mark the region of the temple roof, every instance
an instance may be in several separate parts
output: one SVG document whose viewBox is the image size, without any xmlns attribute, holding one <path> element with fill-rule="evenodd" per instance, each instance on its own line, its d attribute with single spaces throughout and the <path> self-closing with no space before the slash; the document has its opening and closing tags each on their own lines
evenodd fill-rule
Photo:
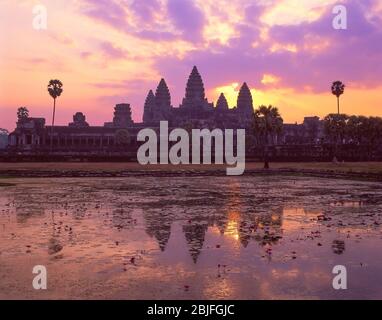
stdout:
<svg viewBox="0 0 382 320">
<path fill-rule="evenodd" d="M 164 79 L 162 78 L 159 83 L 158 87 L 157 87 L 155 95 L 156 101 L 157 106 L 166 108 L 171 106 L 171 97 L 170 92 L 166 83 Z"/>
<path fill-rule="evenodd" d="M 145 101 L 145 109 L 146 107 L 150 107 L 154 105 L 155 105 L 155 96 L 152 90 L 151 89 L 148 93 L 148 94 Z"/>
<path fill-rule="evenodd" d="M 217 101 L 216 108 L 218 110 L 228 110 L 229 108 L 227 101 L 225 97 L 224 93 L 221 93 Z"/>
<path fill-rule="evenodd" d="M 156 103 L 156 99 L 152 90 L 150 90 L 147 96 L 145 101 L 144 108 L 143 120 L 144 122 L 151 121 L 153 116 L 153 110 L 155 107 Z"/>
<path fill-rule="evenodd" d="M 253 112 L 253 101 L 251 93 L 249 88 L 246 82 L 244 82 L 239 92 L 237 103 L 237 107 L 238 111 L 243 112 L 249 112 L 247 111 Z"/>
<path fill-rule="evenodd" d="M 204 101 L 205 97 L 205 93 L 203 81 L 200 75 L 196 66 L 194 66 L 188 80 L 186 88 L 186 94 L 185 96 L 186 100 L 191 101 Z"/>
</svg>

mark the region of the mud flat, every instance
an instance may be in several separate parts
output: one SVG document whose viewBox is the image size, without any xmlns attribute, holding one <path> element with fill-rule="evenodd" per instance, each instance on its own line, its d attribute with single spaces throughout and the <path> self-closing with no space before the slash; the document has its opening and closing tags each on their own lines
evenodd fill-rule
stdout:
<svg viewBox="0 0 382 320">
<path fill-rule="evenodd" d="M 2 178 L 0 188 L 0 298 L 5 299 L 89 299 L 283 299 L 287 298 L 318 299 L 359 299 L 382 298 L 382 184 L 377 182 L 295 176 L 264 175 L 235 177 L 215 176 L 170 176 L 159 179 L 155 176 L 131 176 L 120 178 Z M 37 291 L 32 288 L 32 270 L 35 265 L 45 265 L 48 273 L 48 290 Z M 333 268 L 337 265 L 346 265 L 348 276 L 348 289 L 337 291 L 332 288 Z"/>
</svg>

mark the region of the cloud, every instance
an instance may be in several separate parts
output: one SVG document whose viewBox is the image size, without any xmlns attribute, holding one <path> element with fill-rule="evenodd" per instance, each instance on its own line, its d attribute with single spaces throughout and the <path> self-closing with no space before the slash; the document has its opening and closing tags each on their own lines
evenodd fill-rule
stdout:
<svg viewBox="0 0 382 320">
<path fill-rule="evenodd" d="M 142 22 L 150 23 L 154 21 L 154 14 L 160 10 L 161 6 L 160 2 L 157 0 L 134 0 L 131 5 L 130 7 L 132 11 L 135 15 L 139 17 Z"/>
<path fill-rule="evenodd" d="M 194 1 L 190 0 L 168 0 L 168 13 L 169 17 L 172 21 L 177 29 L 182 33 L 183 39 L 197 42 L 202 40 L 202 32 L 205 21 L 204 15 L 200 8 L 196 6 Z"/>
<path fill-rule="evenodd" d="M 149 30 L 145 29 L 147 30 L 137 31 L 134 35 L 136 36 L 144 39 L 156 41 L 169 41 L 176 40 L 180 38 L 179 36 L 171 32 L 165 31 L 159 31 Z"/>
<path fill-rule="evenodd" d="M 104 23 L 114 28 L 117 28 L 121 30 L 126 30 L 128 25 L 127 20 L 126 12 L 123 4 L 115 0 L 85 0 L 81 7 L 81 12 L 85 15 L 96 20 Z"/>
<path fill-rule="evenodd" d="M 205 21 L 203 11 L 191 0 L 168 0 L 165 5 L 157 0 L 134 1 L 130 4 L 127 2 L 121 2 L 114 0 L 85 0 L 81 12 L 88 17 L 92 19 L 103 23 L 121 32 L 146 39 L 151 40 L 162 40 L 166 41 L 171 40 L 180 39 L 193 42 L 198 42 L 203 39 L 202 34 Z M 161 22 L 158 18 L 158 13 L 165 14 Z"/>
<path fill-rule="evenodd" d="M 110 42 L 107 42 L 105 41 L 100 44 L 100 49 L 101 51 L 104 55 L 106 57 L 109 59 L 123 59 L 127 58 L 128 54 L 129 53 L 125 50 L 117 47 Z"/>
<path fill-rule="evenodd" d="M 351 0 L 347 5 L 349 30 L 336 30 L 332 28 L 333 16 L 330 5 L 320 18 L 310 22 L 304 22 L 298 25 L 279 25 L 268 28 L 268 40 L 261 39 L 259 31 L 260 27 L 247 24 L 243 20 L 238 28 L 240 36 L 230 40 L 228 47 L 217 43 L 211 48 L 198 48 L 188 52 L 180 59 L 171 56 L 167 57 L 159 57 L 156 61 L 156 66 L 160 74 L 168 75 L 170 84 L 178 85 L 182 83 L 174 70 L 174 66 L 179 70 L 191 70 L 193 64 L 197 65 L 209 87 L 218 87 L 228 83 L 246 81 L 256 88 L 265 89 L 265 84 L 261 82 L 263 74 L 271 74 L 281 80 L 271 85 L 281 88 L 290 88 L 301 92 L 308 88 L 316 93 L 326 92 L 330 83 L 335 80 L 339 79 L 353 86 L 377 87 L 382 81 L 382 25 L 379 19 L 370 15 L 369 7 Z M 247 11 L 247 17 L 252 15 L 250 9 L 260 14 L 262 9 L 250 7 Z M 257 46 L 252 46 L 253 42 L 257 42 Z"/>
<path fill-rule="evenodd" d="M 269 85 L 271 84 L 278 83 L 280 81 L 280 77 L 279 79 L 278 77 L 271 74 L 264 74 L 262 79 L 261 82 L 262 83 L 265 85 Z"/>
<path fill-rule="evenodd" d="M 71 37 L 64 33 L 64 34 L 55 33 L 53 32 L 49 32 L 48 35 L 52 40 L 56 41 L 61 44 L 66 45 L 70 45 L 74 44 L 74 40 Z"/>
<path fill-rule="evenodd" d="M 366 0 L 361 3 L 354 0 L 345 1 L 348 13 L 348 30 L 334 30 L 332 26 L 333 14 L 332 15 L 333 1 L 315 2 L 308 5 L 301 3 L 296 8 L 296 2 L 291 0 L 251 2 L 247 1 L 229 2 L 225 5 L 218 5 L 213 1 L 170 0 L 166 1 L 155 0 L 126 2 L 85 0 L 89 6 L 87 14 L 137 39 L 154 41 L 159 53 L 153 54 L 149 58 L 157 74 L 164 76 L 175 90 L 174 96 L 180 99 L 183 94 L 185 81 L 193 65 L 198 66 L 208 87 L 218 87 L 229 83 L 246 81 L 256 88 L 265 90 L 265 87 L 288 88 L 298 91 L 310 90 L 316 93 L 325 92 L 333 79 L 339 79 L 353 86 L 378 86 L 382 81 L 382 66 L 381 62 L 382 42 L 382 30 L 381 15 L 372 13 L 378 2 L 374 0 Z M 236 20 L 230 20 L 230 29 L 235 31 L 228 33 L 226 41 L 219 41 L 213 37 L 208 40 L 204 38 L 206 27 L 213 33 L 214 22 L 218 25 L 226 23 L 233 14 Z M 285 18 L 282 23 L 269 24 L 269 19 L 283 8 L 295 8 L 300 19 L 296 20 Z M 101 48 L 102 52 L 111 59 L 126 59 L 127 52 L 106 41 Z M 186 47 L 180 55 L 175 52 L 179 45 L 179 40 L 184 40 L 192 44 L 191 48 Z M 271 83 L 262 81 L 265 74 L 270 74 L 279 80 Z M 140 55 L 132 50 L 133 55 Z M 131 15 L 135 19 L 127 19 Z"/>
<path fill-rule="evenodd" d="M 85 60 L 89 58 L 93 55 L 93 53 L 88 51 L 83 51 L 80 53 L 80 57 Z"/>
<path fill-rule="evenodd" d="M 329 9 L 324 13 L 320 19 L 311 23 L 304 23 L 298 26 L 276 26 L 270 29 L 270 37 L 274 40 L 281 43 L 293 43 L 297 48 L 296 60 L 300 61 L 294 77 L 285 75 L 289 82 L 295 87 L 300 88 L 307 83 L 319 92 L 327 89 L 327 82 L 333 79 L 341 78 L 346 82 L 350 82 L 354 85 L 373 85 L 377 86 L 382 80 L 382 66 L 379 62 L 382 57 L 382 24 L 380 20 L 374 17 L 367 18 L 370 12 L 368 7 L 355 1 L 351 1 L 346 4 L 348 15 L 348 30 L 333 30 L 332 25 L 333 15 Z M 309 44 L 310 39 L 316 40 L 316 48 L 325 47 L 316 53 Z"/>
<path fill-rule="evenodd" d="M 124 80 L 107 80 L 102 82 L 98 82 L 90 83 L 88 85 L 101 89 L 118 89 L 123 88 L 126 92 L 130 92 L 130 93 L 134 92 L 138 90 L 142 90 L 146 93 L 148 92 L 150 87 L 152 89 L 156 87 L 158 81 L 154 80 L 141 78 L 142 79 Z"/>
<path fill-rule="evenodd" d="M 39 57 L 34 57 L 36 58 L 31 58 L 25 59 L 25 62 L 29 64 L 44 64 L 50 62 L 47 59 Z"/>
<path fill-rule="evenodd" d="M 266 91 L 277 94 L 286 92 L 284 96 L 302 106 L 312 104 L 312 100 L 297 100 L 308 93 L 315 99 L 325 102 L 331 81 L 339 79 L 347 84 L 347 93 L 343 98 L 351 97 L 351 91 L 375 93 L 382 84 L 382 8 L 380 0 L 342 0 L 348 11 L 348 30 L 333 30 L 332 25 L 334 0 L 299 1 L 295 0 L 144 0 L 72 0 L 72 6 L 56 2 L 52 3 L 58 19 L 53 33 L 35 33 L 23 17 L 30 16 L 30 11 L 9 0 L 10 14 L 17 36 L 8 39 L 1 54 L 11 62 L 5 66 L 4 88 L 13 89 L 12 74 L 32 79 L 45 78 L 44 74 L 58 73 L 76 83 L 101 81 L 87 92 L 78 94 L 79 99 L 93 99 L 91 95 L 108 94 L 126 98 L 136 108 L 142 108 L 148 89 L 154 89 L 160 78 L 164 76 L 170 88 L 174 106 L 178 105 L 184 95 L 187 78 L 193 66 L 197 65 L 202 76 L 208 93 L 231 84 L 246 82 L 259 93 Z M 112 81 L 108 83 L 103 78 L 109 61 L 114 64 L 106 72 Z M 35 99 L 42 105 L 45 101 L 36 95 Z M 20 101 L 20 97 L 11 94 L 12 99 Z M 23 41 L 13 41 L 20 37 Z M 26 53 L 24 47 L 31 48 Z M 15 16 L 15 12 L 24 14 Z M 83 16 L 87 17 L 84 25 Z M 361 104 L 352 100 L 353 104 Z M 369 99 L 366 93 L 364 99 Z"/>
</svg>

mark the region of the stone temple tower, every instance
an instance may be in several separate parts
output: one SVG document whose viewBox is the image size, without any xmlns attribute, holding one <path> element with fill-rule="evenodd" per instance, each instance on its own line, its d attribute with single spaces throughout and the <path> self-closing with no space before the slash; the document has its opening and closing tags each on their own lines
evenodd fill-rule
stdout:
<svg viewBox="0 0 382 320">
<path fill-rule="evenodd" d="M 166 83 L 163 77 L 160 81 L 155 94 L 155 107 L 153 113 L 153 120 L 159 121 L 162 120 L 166 120 L 169 118 L 171 109 L 172 109 L 171 104 L 171 97 L 170 92 Z"/>
<path fill-rule="evenodd" d="M 189 109 L 193 109 L 195 111 L 201 110 L 205 110 L 211 108 L 212 104 L 209 104 L 205 96 L 205 91 L 203 81 L 201 75 L 200 75 L 196 66 L 194 66 L 190 75 L 188 79 L 186 89 L 185 96 L 182 103 L 181 108 Z"/>
<path fill-rule="evenodd" d="M 146 98 L 144 106 L 143 121 L 144 122 L 146 123 L 151 122 L 153 121 L 154 117 L 153 113 L 156 106 L 156 101 L 155 96 L 152 90 L 150 90 Z"/>
<path fill-rule="evenodd" d="M 254 113 L 253 106 L 253 101 L 251 93 L 247 83 L 244 82 L 239 92 L 237 102 L 237 112 L 238 112 L 244 116 L 248 116 L 250 117 Z"/>
<path fill-rule="evenodd" d="M 226 99 L 224 94 L 222 93 L 221 93 L 217 101 L 216 107 L 216 111 L 220 112 L 221 111 L 228 111 L 229 107 Z"/>
<path fill-rule="evenodd" d="M 117 104 L 115 107 L 114 116 L 112 125 L 115 127 L 120 128 L 124 128 L 129 126 L 133 123 L 131 111 L 130 104 L 123 103 L 121 104 Z"/>
</svg>

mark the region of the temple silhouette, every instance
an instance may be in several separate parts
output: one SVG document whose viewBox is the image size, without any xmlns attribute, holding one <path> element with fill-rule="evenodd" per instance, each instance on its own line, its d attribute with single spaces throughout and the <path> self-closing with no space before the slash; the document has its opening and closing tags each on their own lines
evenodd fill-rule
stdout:
<svg viewBox="0 0 382 320">
<path fill-rule="evenodd" d="M 162 77 L 154 95 L 151 89 L 147 96 L 144 107 L 143 123 L 150 126 L 157 126 L 159 121 L 168 121 L 171 127 L 184 127 L 186 126 L 214 128 L 246 128 L 250 127 L 254 111 L 253 106 L 253 99 L 248 85 L 244 83 L 239 92 L 236 107 L 229 109 L 227 101 L 223 93 L 220 96 L 215 106 L 206 99 L 203 81 L 195 65 L 188 79 L 184 98 L 178 109 L 171 106 L 171 94 L 165 81 Z"/>
<path fill-rule="evenodd" d="M 66 126 L 48 126 L 44 118 L 26 117 L 18 120 L 16 129 L 10 133 L 6 157 L 11 158 L 36 159 L 41 160 L 45 158 L 51 159 L 70 160 L 74 158 L 93 158 L 98 160 L 116 158 L 135 160 L 139 144 L 136 137 L 140 129 L 149 127 L 159 131 L 159 121 L 168 121 L 170 130 L 174 128 L 183 128 L 187 130 L 194 128 L 203 129 L 246 129 L 247 145 L 247 152 L 249 157 L 256 157 L 255 139 L 252 125 L 254 110 L 253 98 L 249 86 L 244 81 L 238 94 L 236 106 L 229 107 L 227 100 L 222 92 L 215 105 L 206 98 L 203 80 L 196 66 L 194 66 L 187 81 L 184 98 L 178 107 L 174 107 L 171 103 L 171 94 L 165 80 L 161 79 L 154 94 L 153 90 L 149 91 L 144 103 L 144 110 L 142 122 L 136 124 L 132 118 L 131 104 L 123 103 L 115 105 L 113 119 L 102 126 L 91 126 L 86 120 L 86 116 L 80 111 L 73 116 L 73 121 Z M 315 116 L 304 118 L 303 124 L 283 124 L 283 130 L 271 137 L 274 147 L 270 150 L 275 160 L 330 160 L 330 152 L 321 145 L 324 138 L 323 121 Z"/>
</svg>

